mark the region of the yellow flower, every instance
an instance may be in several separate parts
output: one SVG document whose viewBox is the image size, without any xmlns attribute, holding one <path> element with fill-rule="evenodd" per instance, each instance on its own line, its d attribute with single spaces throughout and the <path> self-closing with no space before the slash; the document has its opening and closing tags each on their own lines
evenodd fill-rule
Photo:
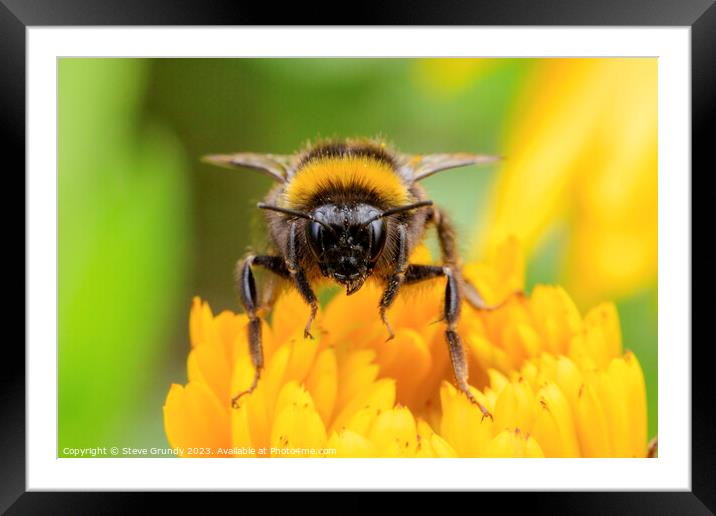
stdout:
<svg viewBox="0 0 716 516">
<path fill-rule="evenodd" d="M 416 83 L 424 87 L 431 92 L 443 97 L 448 98 L 463 92 L 486 72 L 500 64 L 503 60 L 497 59 L 473 58 L 439 58 L 437 59 L 417 59 L 413 68 L 413 73 Z"/>
<path fill-rule="evenodd" d="M 165 428 L 170 445 L 181 450 L 207 449 L 212 456 L 482 457 L 515 457 L 646 456 L 646 407 L 644 381 L 638 361 L 630 352 L 623 355 L 619 322 L 614 304 L 601 304 L 582 317 L 565 291 L 559 287 L 537 286 L 530 296 L 508 298 L 510 293 L 523 287 L 523 262 L 516 239 L 509 239 L 497 249 L 491 263 L 467 265 L 463 272 L 491 302 L 509 301 L 493 312 L 476 311 L 464 303 L 459 329 L 469 354 L 473 395 L 490 410 L 495 419 L 483 418 L 481 412 L 451 385 L 452 374 L 444 334 L 444 323 L 434 324 L 440 317 L 444 281 L 406 290 L 388 313 L 396 338 L 386 342 L 387 330 L 376 313 L 380 290 L 369 284 L 352 297 L 336 296 L 314 322 L 316 340 L 302 338 L 307 308 L 294 292 L 283 295 L 273 309 L 271 325 L 263 324 L 265 368 L 256 391 L 242 398 L 239 409 L 231 409 L 231 397 L 249 386 L 254 375 L 245 334 L 246 316 L 226 312 L 214 317 L 208 305 L 195 298 L 190 317 L 191 351 L 188 360 L 188 385 L 172 385 L 164 407 Z M 423 247 L 412 256 L 413 263 L 430 263 L 429 256 Z"/>
<path fill-rule="evenodd" d="M 231 397 L 248 387 L 254 377 L 246 339 L 247 316 L 226 311 L 215 317 L 207 303 L 195 297 L 190 316 L 190 335 L 192 347 L 188 360 L 188 385 L 171 385 L 164 407 L 164 424 L 170 445 L 180 451 L 180 455 L 197 457 L 246 456 L 260 457 L 333 456 L 367 457 L 390 456 L 454 457 L 454 451 L 421 420 L 404 407 L 395 404 L 395 381 L 391 379 L 376 379 L 379 369 L 371 350 L 337 350 L 322 343 L 322 335 L 315 340 L 303 338 L 304 303 L 294 294 L 287 294 L 276 304 L 273 326 L 263 325 L 263 341 L 266 366 L 255 392 L 242 398 L 239 409 L 231 409 Z M 320 328 L 320 317 L 315 324 Z"/>
<path fill-rule="evenodd" d="M 571 457 L 646 457 L 647 451 L 645 386 L 642 371 L 635 356 L 631 353 L 611 359 L 605 368 L 595 367 L 589 356 L 582 356 L 583 367 L 564 355 L 554 356 L 545 352 L 540 358 L 526 361 L 521 369 L 510 373 L 509 378 L 494 370 L 490 370 L 490 387 L 474 393 L 494 415 L 494 421 L 483 419 L 469 408 L 469 403 L 452 385 L 445 383 L 442 388 L 442 418 L 438 431 L 459 455 L 473 457 L 520 456 Z"/>
<path fill-rule="evenodd" d="M 476 242 L 476 254 L 490 248 L 510 234 L 516 234 L 530 255 L 543 241 L 548 232 L 558 226 L 568 228 L 568 249 L 563 279 L 575 299 L 585 306 L 604 299 L 624 296 L 655 281 L 657 268 L 657 59 L 629 59 L 547 59 L 536 62 L 520 103 L 515 109 L 503 153 L 506 157 L 495 187 L 495 194 Z"/>
</svg>

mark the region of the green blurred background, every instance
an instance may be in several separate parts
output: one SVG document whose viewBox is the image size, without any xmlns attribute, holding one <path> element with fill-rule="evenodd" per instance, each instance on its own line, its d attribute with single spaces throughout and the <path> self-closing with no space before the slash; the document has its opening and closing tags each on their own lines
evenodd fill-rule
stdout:
<svg viewBox="0 0 716 516">
<path fill-rule="evenodd" d="M 522 92 L 530 88 L 530 75 L 540 60 L 451 60 L 447 65 L 433 60 L 397 59 L 62 59 L 59 67 L 59 448 L 96 446 L 167 447 L 161 410 L 171 382 L 184 383 L 188 349 L 188 314 L 193 294 L 209 301 L 215 314 L 224 309 L 239 310 L 232 283 L 233 264 L 251 245 L 261 245 L 255 206 L 272 184 L 269 178 L 249 172 L 218 169 L 199 162 L 204 154 L 240 151 L 291 153 L 316 136 L 384 136 L 403 151 L 416 153 L 470 151 L 500 154 Z M 649 402 L 649 436 L 656 434 L 657 333 L 656 280 L 617 300 L 626 347 L 635 351 L 645 371 Z M 485 205 L 498 173 L 496 166 L 444 173 L 423 182 L 435 201 L 449 208 L 463 238 L 463 252 L 470 252 L 473 229 L 485 223 L 479 207 Z M 561 282 L 560 261 L 569 235 L 556 224 L 528 260 L 528 284 Z"/>
</svg>

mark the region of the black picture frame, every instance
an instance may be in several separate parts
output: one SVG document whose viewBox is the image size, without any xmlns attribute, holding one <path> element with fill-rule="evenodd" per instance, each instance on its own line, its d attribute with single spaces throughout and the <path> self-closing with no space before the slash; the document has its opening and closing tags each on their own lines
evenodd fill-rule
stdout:
<svg viewBox="0 0 716 516">
<path fill-rule="evenodd" d="M 112 2 L 107 0 L 0 0 L 0 107 L 5 179 L 25 177 L 19 171 L 25 169 L 25 86 L 26 28 L 31 26 L 142 25 L 233 25 L 297 23 L 342 25 L 349 19 L 356 24 L 377 25 L 442 25 L 691 26 L 692 76 L 692 189 L 695 169 L 705 178 L 713 170 L 713 164 L 707 161 L 713 144 L 708 135 L 708 123 L 716 111 L 716 10 L 712 0 L 602 0 L 598 2 L 583 0 L 563 0 L 548 2 L 518 0 L 471 3 L 454 0 L 437 3 L 422 2 L 351 5 L 351 16 L 340 15 L 333 9 L 307 11 L 298 7 L 277 8 L 254 3 L 154 0 Z M 522 502 L 538 513 L 603 514 L 607 513 L 684 514 L 709 514 L 716 510 L 716 426 L 714 422 L 715 390 L 711 381 L 714 372 L 708 357 L 709 341 L 705 339 L 692 346 L 692 490 L 688 492 L 658 492 L 542 493 L 510 494 L 510 505 Z M 68 514 L 142 511 L 146 506 L 146 494 L 26 492 L 25 393 L 25 353 L 19 339 L 8 339 L 3 345 L 0 380 L 0 510 L 9 514 Z M 8 202 L 2 202 L 7 229 L 16 224 L 18 209 Z M 713 306 L 713 301 L 697 303 L 692 299 L 692 314 Z M 703 292 L 710 281 L 704 267 L 697 267 L 706 277 L 697 281 Z M 707 213 L 692 212 L 692 223 L 710 219 Z M 17 197 L 20 190 L 6 186 L 6 199 Z M 492 495 L 480 494 L 480 506 Z M 20 275 L 6 273 L 6 280 Z M 19 188 L 25 191 L 24 179 Z"/>
</svg>

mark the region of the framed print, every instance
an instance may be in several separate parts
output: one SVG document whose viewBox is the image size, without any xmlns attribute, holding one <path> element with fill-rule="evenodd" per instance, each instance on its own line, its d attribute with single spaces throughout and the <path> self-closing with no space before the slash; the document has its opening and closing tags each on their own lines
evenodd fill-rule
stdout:
<svg viewBox="0 0 716 516">
<path fill-rule="evenodd" d="M 22 513 L 57 506 L 58 491 L 410 490 L 524 491 L 558 511 L 578 504 L 584 511 L 673 509 L 693 514 L 714 507 L 711 391 L 705 383 L 703 348 L 692 344 L 691 170 L 705 155 L 704 117 L 713 110 L 714 8 L 707 3 L 682 9 L 620 3 L 594 14 L 577 8 L 474 12 L 463 7 L 409 20 L 387 10 L 383 26 L 249 26 L 234 13 L 165 7 L 163 19 L 141 5 L 116 14 L 97 9 L 48 9 L 7 3 L 3 11 L 4 105 L 14 131 L 5 140 L 26 171 L 26 343 L 4 381 L 3 508 Z M 90 511 L 102 499 L 62 494 L 64 502 Z M 114 494 L 131 510 L 132 496 Z"/>
</svg>

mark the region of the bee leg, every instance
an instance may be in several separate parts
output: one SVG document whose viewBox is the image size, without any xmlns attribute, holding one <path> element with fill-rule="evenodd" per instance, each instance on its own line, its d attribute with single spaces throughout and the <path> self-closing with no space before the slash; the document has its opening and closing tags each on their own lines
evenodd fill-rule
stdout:
<svg viewBox="0 0 716 516">
<path fill-rule="evenodd" d="M 406 271 L 404 284 L 408 285 L 443 276 L 447 278 L 445 294 L 444 317 L 448 325 L 446 336 L 454 375 L 459 388 L 466 396 L 474 404 L 480 409 L 484 417 L 493 418 L 489 412 L 473 395 L 468 386 L 468 368 L 461 340 L 456 330 L 457 323 L 460 312 L 460 297 L 456 278 L 451 267 L 447 266 L 415 265 L 410 264 Z"/>
<path fill-rule="evenodd" d="M 433 207 L 432 220 L 435 223 L 444 264 L 443 273 L 447 278 L 445 294 L 444 317 L 448 325 L 446 333 L 453 371 L 459 388 L 471 402 L 479 407 L 484 417 L 493 418 L 488 410 L 473 396 L 468 386 L 468 367 L 462 343 L 456 329 L 460 313 L 461 296 L 465 283 L 462 277 L 459 258 L 455 229 L 444 211 L 438 207 Z M 469 296 L 465 295 L 469 302 Z"/>
<path fill-rule="evenodd" d="M 398 250 L 395 270 L 388 280 L 387 285 L 382 297 L 379 305 L 381 319 L 387 328 L 389 335 L 388 340 L 393 339 L 395 335 L 386 315 L 386 311 L 393 303 L 404 280 L 407 267 L 407 234 L 406 227 L 402 224 L 398 226 Z"/>
<path fill-rule="evenodd" d="M 455 229 L 444 210 L 434 205 L 431 216 L 431 221 L 435 224 L 443 262 L 447 265 L 455 267 L 459 262 L 459 255 L 457 245 L 457 241 Z"/>
<path fill-rule="evenodd" d="M 309 338 L 314 339 L 310 331 L 312 323 L 317 313 L 318 308 L 318 304 L 316 296 L 309 284 L 304 271 L 300 265 L 298 258 L 297 231 L 297 225 L 295 221 L 290 225 L 286 266 L 287 270 L 297 289 L 304 300 L 310 307 L 310 315 L 304 330 L 304 338 Z"/>
<path fill-rule="evenodd" d="M 241 301 L 249 320 L 247 331 L 248 335 L 249 349 L 255 372 L 251 387 L 232 398 L 232 408 L 238 408 L 239 398 L 252 392 L 257 386 L 263 366 L 263 354 L 261 334 L 261 321 L 257 314 L 258 301 L 255 281 L 251 268 L 255 265 L 261 266 L 282 277 L 288 278 L 289 274 L 283 259 L 275 256 L 260 256 L 250 255 L 238 262 L 235 271 L 235 280 Z"/>
<path fill-rule="evenodd" d="M 445 294 L 444 312 L 444 316 L 448 326 L 446 333 L 453 371 L 459 388 L 473 404 L 477 405 L 483 415 L 483 419 L 486 417 L 493 419 L 490 413 L 473 395 L 468 386 L 468 366 L 463 347 L 460 337 L 456 330 L 460 312 L 460 294 L 456 277 L 451 267 L 443 267 L 444 273 L 447 278 Z"/>
</svg>

